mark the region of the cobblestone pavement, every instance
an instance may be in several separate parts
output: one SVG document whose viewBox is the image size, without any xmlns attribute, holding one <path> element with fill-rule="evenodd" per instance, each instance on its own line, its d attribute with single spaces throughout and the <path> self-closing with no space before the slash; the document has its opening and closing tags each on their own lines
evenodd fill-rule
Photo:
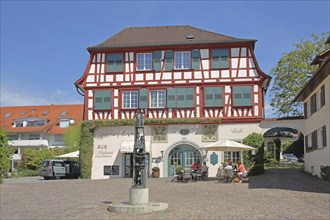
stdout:
<svg viewBox="0 0 330 220">
<path fill-rule="evenodd" d="M 170 182 L 171 178 L 148 179 L 147 183 L 149 190 L 149 201 L 154 202 L 165 202 L 169 204 L 169 208 L 165 211 L 142 214 L 122 214 L 108 212 L 107 208 L 110 203 L 128 202 L 129 189 L 132 183 L 130 179 L 86 180 L 54 180 L 44 181 L 39 178 L 32 178 L 8 179 L 0 186 L 1 192 L 1 214 L 0 219 L 4 220 L 9 219 L 330 219 L 330 187 L 329 183 L 296 169 L 269 169 L 264 175 L 250 177 L 250 183 L 223 183 L 216 180 L 202 181 L 190 183 L 180 183 Z"/>
</svg>

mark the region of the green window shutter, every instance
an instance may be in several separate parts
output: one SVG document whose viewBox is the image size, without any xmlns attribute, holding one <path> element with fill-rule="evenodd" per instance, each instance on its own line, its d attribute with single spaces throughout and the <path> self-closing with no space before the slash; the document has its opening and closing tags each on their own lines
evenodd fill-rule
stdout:
<svg viewBox="0 0 330 220">
<path fill-rule="evenodd" d="M 168 88 L 167 91 L 167 107 L 170 108 L 174 108 L 178 107 L 176 105 L 176 89 L 174 88 Z"/>
<path fill-rule="evenodd" d="M 181 108 L 190 107 L 194 107 L 194 88 L 177 88 L 177 107 L 183 107 Z"/>
<path fill-rule="evenodd" d="M 123 57 L 121 53 L 115 53 L 113 54 L 107 54 L 107 72 L 122 72 L 123 70 Z"/>
<path fill-rule="evenodd" d="M 94 91 L 94 109 L 98 110 L 111 109 L 112 109 L 112 91 L 108 90 L 98 90 Z"/>
<path fill-rule="evenodd" d="M 229 53 L 228 49 L 220 49 L 220 68 L 228 68 L 229 66 L 228 59 Z"/>
<path fill-rule="evenodd" d="M 221 54 L 220 49 L 212 49 L 212 68 L 220 68 L 220 58 Z"/>
<path fill-rule="evenodd" d="M 139 108 L 148 108 L 148 89 L 141 89 L 139 92 Z"/>
<path fill-rule="evenodd" d="M 252 106 L 252 86 L 234 86 L 234 106 Z"/>
<path fill-rule="evenodd" d="M 194 49 L 192 52 L 192 69 L 196 70 L 200 70 L 200 50 L 198 49 Z"/>
<path fill-rule="evenodd" d="M 161 70 L 161 51 L 154 51 L 153 54 L 153 64 L 154 70 L 159 71 Z"/>
<path fill-rule="evenodd" d="M 204 103 L 205 107 L 219 107 L 223 106 L 222 99 L 222 87 L 205 87 L 204 90 Z"/>
<path fill-rule="evenodd" d="M 167 50 L 165 54 L 165 70 L 172 70 L 173 68 L 173 58 L 174 54 L 172 50 Z"/>
</svg>

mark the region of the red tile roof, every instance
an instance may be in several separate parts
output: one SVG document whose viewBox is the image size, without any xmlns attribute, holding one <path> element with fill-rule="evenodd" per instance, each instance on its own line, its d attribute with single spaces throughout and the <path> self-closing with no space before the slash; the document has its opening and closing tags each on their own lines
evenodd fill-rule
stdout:
<svg viewBox="0 0 330 220">
<path fill-rule="evenodd" d="M 20 106 L 0 107 L 0 127 L 6 131 L 10 133 L 32 133 L 30 132 L 53 134 L 62 134 L 66 132 L 66 128 L 59 128 L 59 119 L 70 119 L 74 120 L 75 124 L 80 123 L 83 119 L 83 104 L 74 104 L 72 105 L 55 105 L 33 106 Z M 19 119 L 24 119 L 35 118 L 47 119 L 48 121 L 45 125 L 36 127 L 13 127 L 14 120 Z M 63 111 L 67 113 L 65 114 L 61 115 Z M 21 113 L 26 112 L 25 115 Z"/>
</svg>

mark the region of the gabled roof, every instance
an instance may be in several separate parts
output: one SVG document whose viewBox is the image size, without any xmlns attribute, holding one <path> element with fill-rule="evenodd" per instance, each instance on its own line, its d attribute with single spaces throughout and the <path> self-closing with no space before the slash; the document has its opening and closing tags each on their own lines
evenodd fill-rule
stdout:
<svg viewBox="0 0 330 220">
<path fill-rule="evenodd" d="M 59 119 L 65 119 L 74 120 L 76 124 L 80 123 L 83 119 L 83 104 L 74 104 L 72 105 L 55 105 L 33 106 L 18 106 L 0 107 L 0 127 L 7 132 L 12 133 L 32 133 L 30 132 L 53 134 L 64 134 L 67 128 L 59 128 Z M 30 127 L 13 127 L 14 120 L 34 120 L 37 119 L 45 119 L 49 122 L 42 126 Z"/>
<path fill-rule="evenodd" d="M 253 47 L 256 40 L 252 39 L 241 39 L 212 32 L 186 25 L 181 25 L 177 26 L 160 26 L 138 27 L 130 27 L 126 28 L 113 36 L 109 38 L 105 41 L 97 45 L 88 48 L 89 51 L 98 49 L 117 48 L 147 47 L 150 46 L 164 46 L 187 45 L 201 44 L 224 43 L 230 43 L 247 42 L 252 43 Z"/>
</svg>

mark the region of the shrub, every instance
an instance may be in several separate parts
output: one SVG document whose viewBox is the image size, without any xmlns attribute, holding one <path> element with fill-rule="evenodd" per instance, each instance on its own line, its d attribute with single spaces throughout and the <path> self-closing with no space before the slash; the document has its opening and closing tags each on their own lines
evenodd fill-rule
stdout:
<svg viewBox="0 0 330 220">
<path fill-rule="evenodd" d="M 19 170 L 19 171 L 12 174 L 12 176 L 17 177 L 25 177 L 34 176 L 38 176 L 40 171 L 39 169 L 37 170 L 33 170 L 25 169 L 23 170 Z"/>
<path fill-rule="evenodd" d="M 325 180 L 330 182 L 330 166 L 321 166 L 321 177 Z"/>
<path fill-rule="evenodd" d="M 254 176 L 252 175 L 257 175 L 265 173 L 264 172 L 264 165 L 262 164 L 255 164 L 251 169 L 250 168 L 249 175 Z"/>
</svg>

